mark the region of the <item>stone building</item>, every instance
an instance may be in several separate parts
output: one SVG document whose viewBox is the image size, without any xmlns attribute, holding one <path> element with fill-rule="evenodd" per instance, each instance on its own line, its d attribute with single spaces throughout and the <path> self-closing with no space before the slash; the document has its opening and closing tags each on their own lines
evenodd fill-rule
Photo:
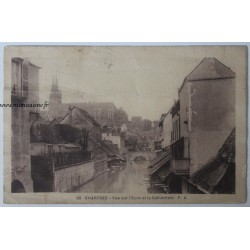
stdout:
<svg viewBox="0 0 250 250">
<path fill-rule="evenodd" d="M 181 130 L 180 137 L 184 138 L 188 138 L 189 142 L 190 170 L 191 175 L 205 164 L 216 155 L 219 149 L 222 145 L 235 126 L 235 73 L 229 68 L 214 58 L 204 58 L 200 64 L 186 77 L 179 91 L 180 109 L 180 122 Z"/>
<path fill-rule="evenodd" d="M 106 140 L 111 141 L 115 146 L 116 144 L 118 148 L 121 154 L 122 154 L 126 153 L 125 140 L 126 133 L 121 131 L 120 128 L 112 129 L 105 127 L 107 128 L 103 128 L 102 133 L 102 140 Z"/>
<path fill-rule="evenodd" d="M 188 180 L 194 176 L 218 155 L 218 153 L 232 131 L 235 127 L 235 73 L 229 68 L 214 58 L 204 58 L 201 62 L 184 80 L 179 90 L 178 94 L 179 98 L 172 107 L 161 122 L 163 133 L 163 151 L 159 158 L 154 160 L 149 170 L 150 177 L 158 178 L 158 181 L 163 183 L 164 188 L 169 192 L 180 193 L 193 193 L 199 186 L 194 187 Z M 216 183 L 219 183 L 223 175 L 216 175 Z M 223 192 L 228 192 L 224 188 Z M 198 193 L 204 191 L 197 191 Z"/>
<path fill-rule="evenodd" d="M 33 182 L 31 176 L 30 144 L 30 125 L 34 115 L 38 112 L 38 107 L 12 107 L 11 112 L 11 124 L 12 128 L 11 149 L 11 157 L 12 175 L 11 192 L 33 192 Z M 39 67 L 31 63 L 28 59 L 18 58 L 12 58 L 11 63 L 11 100 L 12 104 L 39 104 Z"/>
</svg>

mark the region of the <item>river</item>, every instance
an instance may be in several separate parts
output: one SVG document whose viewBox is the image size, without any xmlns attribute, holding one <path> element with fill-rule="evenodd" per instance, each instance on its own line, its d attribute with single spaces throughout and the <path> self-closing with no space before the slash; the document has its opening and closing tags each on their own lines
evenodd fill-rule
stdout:
<svg viewBox="0 0 250 250">
<path fill-rule="evenodd" d="M 128 163 L 124 169 L 118 170 L 110 170 L 98 176 L 94 179 L 78 188 L 75 192 L 84 193 L 133 193 L 133 194 L 137 193 L 141 194 L 142 193 L 148 193 L 147 188 L 148 179 L 147 178 L 147 168 L 149 165 L 149 163 L 146 159 L 145 161 L 135 162 L 133 161 Z"/>
</svg>

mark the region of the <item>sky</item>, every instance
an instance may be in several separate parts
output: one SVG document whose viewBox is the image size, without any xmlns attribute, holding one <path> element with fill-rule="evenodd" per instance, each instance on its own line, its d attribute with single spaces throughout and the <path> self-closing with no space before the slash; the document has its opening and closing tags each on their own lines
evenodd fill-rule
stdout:
<svg viewBox="0 0 250 250">
<path fill-rule="evenodd" d="M 31 62 L 41 67 L 39 76 L 40 102 L 49 101 L 49 97 L 53 76 L 56 75 L 58 79 L 58 85 L 62 92 L 62 102 L 83 102 L 87 101 L 104 102 L 102 101 L 114 102 L 117 108 L 122 107 L 127 113 L 130 119 L 133 116 L 141 116 L 145 119 L 155 120 L 159 120 L 162 113 L 166 113 L 171 107 L 175 99 L 178 99 L 178 89 L 181 85 L 184 79 L 200 62 L 205 57 L 215 57 L 220 61 L 237 73 L 240 69 L 240 58 L 244 57 L 243 51 L 238 47 L 225 47 L 213 46 L 207 47 L 197 46 L 175 47 L 148 46 L 144 47 L 127 46 L 99 47 L 36 47 L 20 47 L 12 51 L 12 56 L 28 57 Z"/>
</svg>

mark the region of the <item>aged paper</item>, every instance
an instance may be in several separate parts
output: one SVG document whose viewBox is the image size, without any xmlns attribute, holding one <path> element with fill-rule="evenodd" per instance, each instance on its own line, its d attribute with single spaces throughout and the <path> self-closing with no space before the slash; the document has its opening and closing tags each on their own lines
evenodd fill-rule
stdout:
<svg viewBox="0 0 250 250">
<path fill-rule="evenodd" d="M 3 107 L 4 111 L 4 202 L 23 204 L 114 204 L 242 203 L 246 201 L 246 126 L 247 46 L 109 46 L 6 46 L 5 50 L 4 73 L 5 82 Z"/>
</svg>

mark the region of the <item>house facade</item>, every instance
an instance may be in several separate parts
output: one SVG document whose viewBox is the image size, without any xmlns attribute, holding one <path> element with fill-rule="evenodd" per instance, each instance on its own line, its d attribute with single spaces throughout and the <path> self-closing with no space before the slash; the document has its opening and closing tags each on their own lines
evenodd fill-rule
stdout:
<svg viewBox="0 0 250 250">
<path fill-rule="evenodd" d="M 153 161 L 149 170 L 149 174 L 152 178 L 156 178 L 163 186 L 166 192 L 187 193 L 200 192 L 199 185 L 195 186 L 189 181 L 196 173 L 202 169 L 217 156 L 220 149 L 225 142 L 235 126 L 235 73 L 226 66 L 214 58 L 204 58 L 201 62 L 184 80 L 178 92 L 178 99 L 165 116 L 160 120 L 160 126 L 162 130 L 162 153 L 158 158 Z M 164 170 L 167 175 L 159 175 Z M 219 183 L 222 176 L 217 176 Z"/>
<path fill-rule="evenodd" d="M 191 175 L 199 169 L 216 155 L 219 149 L 235 126 L 235 73 L 215 58 L 205 58 L 185 79 L 179 91 L 180 111 L 181 137 L 184 138 L 188 138 L 189 142 L 190 172 Z"/>
<path fill-rule="evenodd" d="M 121 154 L 122 154 L 126 153 L 125 142 L 125 140 L 126 132 L 122 132 L 121 129 L 117 128 L 112 129 L 106 128 L 105 127 L 102 131 L 102 140 L 106 140 L 111 141 L 115 146 L 116 144 L 118 148 Z"/>
<path fill-rule="evenodd" d="M 11 124 L 12 128 L 11 147 L 11 169 L 12 173 L 11 177 L 12 181 L 11 188 L 11 192 L 33 192 L 33 182 L 31 176 L 30 144 L 30 125 L 33 118 L 32 114 L 38 111 L 38 107 L 27 107 L 23 108 L 17 107 L 11 107 Z M 39 103 L 39 72 L 40 68 L 32 63 L 28 59 L 22 58 L 12 58 L 11 63 L 11 100 L 12 104 L 26 104 Z"/>
</svg>

